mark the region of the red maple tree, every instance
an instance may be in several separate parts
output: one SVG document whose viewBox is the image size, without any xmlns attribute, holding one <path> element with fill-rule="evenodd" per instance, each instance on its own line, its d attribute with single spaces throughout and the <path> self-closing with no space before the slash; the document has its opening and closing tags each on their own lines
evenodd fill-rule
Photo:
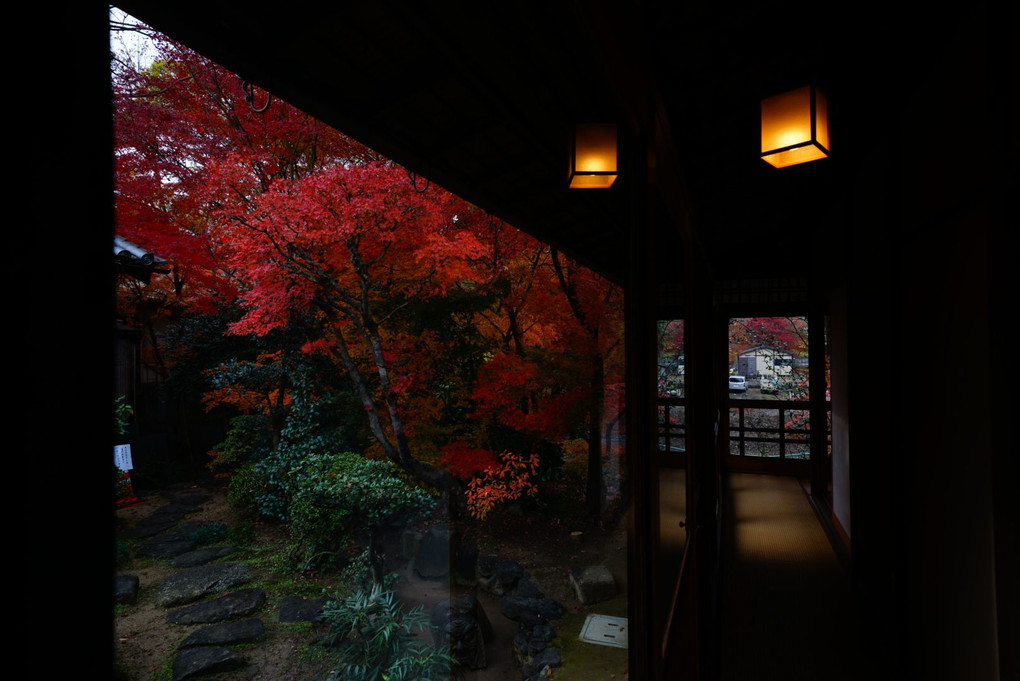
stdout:
<svg viewBox="0 0 1020 681">
<path fill-rule="evenodd" d="M 252 106 L 250 88 L 235 75 L 166 38 L 157 35 L 158 59 L 141 71 L 114 64 L 117 233 L 168 260 L 172 273 L 153 281 L 142 297 L 173 301 L 164 318 L 237 306 L 242 312 L 230 328 L 232 334 L 262 339 L 276 330 L 302 334 L 304 352 L 324 356 L 350 379 L 379 452 L 419 479 L 444 490 L 492 468 L 507 451 L 483 441 L 481 423 L 495 419 L 508 429 L 554 444 L 583 429 L 596 462 L 602 415 L 599 400 L 605 373 L 603 359 L 614 336 L 605 332 L 620 309 L 616 289 L 518 230 L 497 221 L 437 185 L 416 183 L 406 170 L 281 101 L 266 98 L 267 106 Z M 451 330 L 420 324 L 421 308 L 468 297 L 489 302 L 461 315 Z M 450 429 L 439 448 L 426 444 L 455 401 L 477 424 Z M 452 376 L 449 358 L 471 351 L 470 369 Z M 443 452 L 440 462 L 422 454 L 432 448 Z M 468 348 L 462 335 L 470 329 L 476 347 Z M 129 307 L 140 315 L 142 302 Z"/>
</svg>

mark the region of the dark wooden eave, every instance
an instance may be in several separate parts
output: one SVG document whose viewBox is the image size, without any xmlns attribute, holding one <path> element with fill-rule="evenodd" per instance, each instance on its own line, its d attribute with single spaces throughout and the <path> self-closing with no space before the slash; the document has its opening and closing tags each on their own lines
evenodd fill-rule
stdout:
<svg viewBox="0 0 1020 681">
<path fill-rule="evenodd" d="M 618 283 L 626 281 L 627 232 L 633 220 L 631 192 L 645 190 L 633 169 L 647 164 L 650 185 L 663 206 L 656 253 L 664 278 L 677 266 L 680 249 L 694 250 L 720 279 L 810 275 L 810 254 L 830 247 L 839 234 L 841 178 L 855 160 L 850 139 L 863 131 L 839 124 L 884 94 L 901 70 L 885 61 L 892 53 L 893 18 L 876 22 L 861 4 L 826 9 L 826 18 L 841 31 L 827 34 L 805 26 L 794 40 L 785 36 L 797 10 L 789 6 L 779 18 L 771 8 L 658 3 L 572 2 L 546 4 L 377 2 L 320 4 L 301 0 L 263 10 L 218 0 L 167 2 L 127 0 L 117 6 L 230 69 L 259 88 L 302 109 L 503 220 L 542 239 Z M 834 116 L 833 158 L 805 167 L 776 171 L 758 158 L 758 108 L 761 97 L 812 81 L 826 89 Z M 569 191 L 565 183 L 568 133 L 573 122 L 597 119 L 619 122 L 624 174 L 609 191 Z M 916 49 L 899 61 L 920 59 Z"/>
</svg>

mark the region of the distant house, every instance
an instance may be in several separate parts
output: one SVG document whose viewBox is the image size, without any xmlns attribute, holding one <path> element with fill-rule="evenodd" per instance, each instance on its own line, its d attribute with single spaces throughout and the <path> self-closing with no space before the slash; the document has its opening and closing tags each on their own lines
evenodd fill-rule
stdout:
<svg viewBox="0 0 1020 681">
<path fill-rule="evenodd" d="M 685 377 L 685 370 L 684 357 L 681 353 L 674 356 L 661 355 L 658 359 L 658 387 L 660 395 L 683 396 L 683 392 Z"/>
<path fill-rule="evenodd" d="M 119 236 L 115 235 L 113 244 L 115 269 L 117 276 L 124 274 L 128 275 L 146 284 L 150 283 L 152 273 L 168 273 L 169 269 L 165 269 L 167 261 L 147 251 Z"/>
<path fill-rule="evenodd" d="M 139 329 L 128 325 L 118 317 L 115 321 L 115 368 L 116 394 L 125 396 L 131 404 L 135 403 L 142 371 L 138 358 L 140 335 Z M 169 273 L 168 262 L 123 238 L 115 235 L 113 241 L 113 251 L 116 281 L 126 276 L 145 284 L 149 284 L 153 273 Z"/>
<path fill-rule="evenodd" d="M 684 362 L 684 356 L 681 354 L 674 357 L 664 356 L 659 356 L 658 360 L 659 374 L 660 378 L 668 376 L 678 376 L 682 379 L 685 367 Z"/>
<path fill-rule="evenodd" d="M 114 394 L 123 398 L 133 411 L 127 432 L 119 439 L 118 444 L 130 446 L 132 465 L 131 478 L 136 490 L 147 486 L 162 473 L 172 459 L 165 423 L 170 410 L 165 406 L 165 401 L 159 393 L 159 376 L 141 362 L 141 347 L 145 341 L 141 329 L 121 316 L 121 310 L 115 310 L 114 327 Z M 115 288 L 125 281 L 134 280 L 146 286 L 150 284 L 153 274 L 170 273 L 169 262 L 119 236 L 114 236 L 113 248 Z"/>
</svg>

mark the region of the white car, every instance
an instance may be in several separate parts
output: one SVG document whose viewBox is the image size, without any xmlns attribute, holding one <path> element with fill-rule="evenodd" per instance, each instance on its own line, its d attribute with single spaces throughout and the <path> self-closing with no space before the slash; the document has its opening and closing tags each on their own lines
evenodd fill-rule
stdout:
<svg viewBox="0 0 1020 681">
<path fill-rule="evenodd" d="M 734 375 L 735 376 L 730 376 L 728 381 L 729 391 L 734 392 L 746 392 L 747 387 L 746 384 L 746 380 L 744 376 Z"/>
</svg>

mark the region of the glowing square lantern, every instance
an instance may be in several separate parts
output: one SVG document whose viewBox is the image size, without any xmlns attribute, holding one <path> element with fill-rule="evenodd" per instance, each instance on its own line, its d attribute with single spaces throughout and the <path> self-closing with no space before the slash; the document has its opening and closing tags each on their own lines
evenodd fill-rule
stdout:
<svg viewBox="0 0 1020 681">
<path fill-rule="evenodd" d="M 763 160 L 778 168 L 794 165 L 827 157 L 829 153 L 829 134 L 827 116 L 827 103 L 825 97 L 812 86 L 805 86 L 798 89 L 764 99 L 761 105 L 761 155 Z"/>
<path fill-rule="evenodd" d="M 571 141 L 568 177 L 570 188 L 610 188 L 617 177 L 617 130 L 615 124 L 580 124 L 575 127 Z"/>
</svg>

